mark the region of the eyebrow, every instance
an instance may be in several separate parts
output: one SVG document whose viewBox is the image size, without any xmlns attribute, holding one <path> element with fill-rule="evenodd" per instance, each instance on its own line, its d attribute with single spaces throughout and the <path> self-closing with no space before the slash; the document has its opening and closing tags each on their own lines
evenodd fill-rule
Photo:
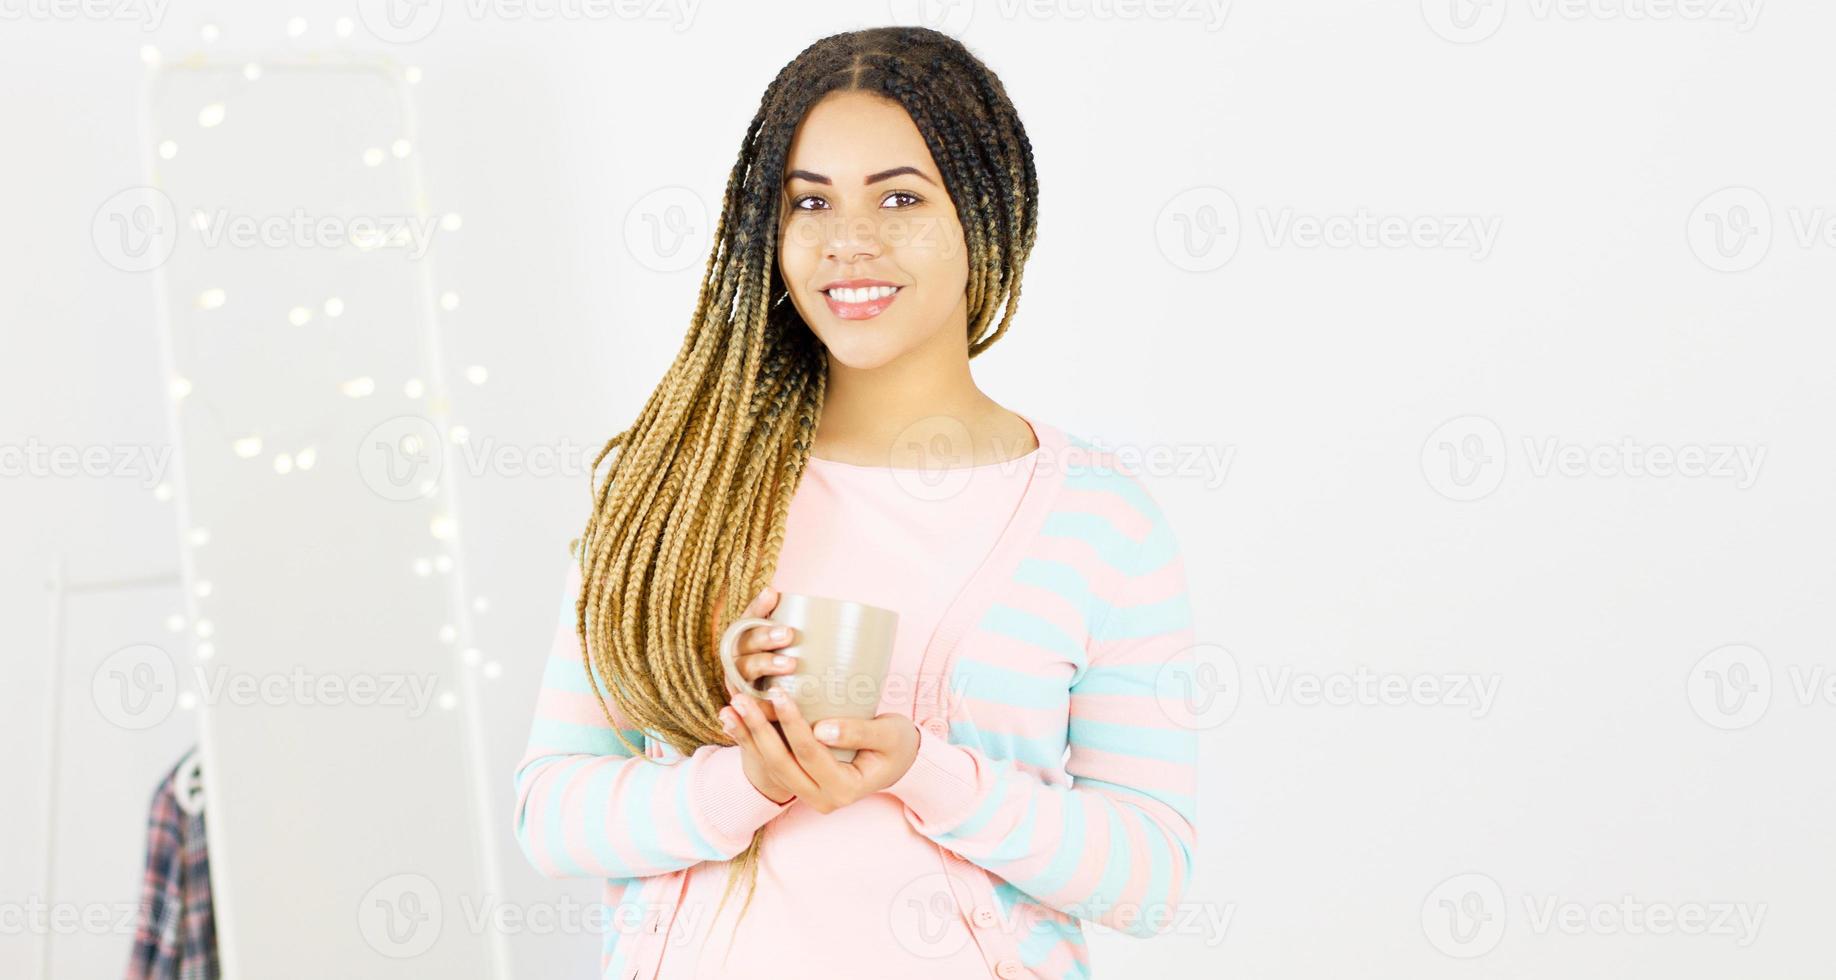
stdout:
<svg viewBox="0 0 1836 980">
<path fill-rule="evenodd" d="M 923 172 L 912 166 L 901 166 L 865 176 L 862 185 L 869 185 L 896 176 L 909 173 L 934 184 Z M 827 176 L 804 170 L 790 170 L 785 177 L 786 183 L 796 179 L 800 179 L 819 184 L 832 185 L 832 181 Z"/>
</svg>

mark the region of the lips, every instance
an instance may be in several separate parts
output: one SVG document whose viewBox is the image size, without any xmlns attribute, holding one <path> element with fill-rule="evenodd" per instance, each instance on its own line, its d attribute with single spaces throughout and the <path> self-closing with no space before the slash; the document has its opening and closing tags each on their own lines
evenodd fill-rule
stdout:
<svg viewBox="0 0 1836 980">
<path fill-rule="evenodd" d="M 878 281 L 864 281 L 857 280 L 831 284 L 823 290 L 824 297 L 832 313 L 839 318 L 854 320 L 870 319 L 885 311 L 903 291 L 902 287 Z"/>
</svg>

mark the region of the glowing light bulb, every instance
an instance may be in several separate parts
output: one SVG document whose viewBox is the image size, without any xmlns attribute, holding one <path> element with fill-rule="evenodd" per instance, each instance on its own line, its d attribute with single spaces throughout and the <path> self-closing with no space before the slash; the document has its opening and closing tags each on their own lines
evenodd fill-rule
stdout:
<svg viewBox="0 0 1836 980">
<path fill-rule="evenodd" d="M 439 298 L 439 304 L 443 310 L 449 311 L 453 311 L 457 309 L 459 305 L 459 298 L 456 292 L 450 290 L 442 292 Z"/>
<path fill-rule="evenodd" d="M 307 447 L 296 453 L 294 458 L 295 466 L 301 470 L 311 470 L 316 462 L 316 447 Z"/>
<path fill-rule="evenodd" d="M 449 440 L 455 445 L 463 445 L 469 443 L 469 428 L 462 425 L 454 425 L 449 431 Z"/>
<path fill-rule="evenodd" d="M 376 147 L 366 148 L 363 154 L 363 161 L 366 166 L 373 167 L 380 165 L 383 161 L 384 155 L 382 150 Z"/>
<path fill-rule="evenodd" d="M 451 644 L 455 641 L 457 633 L 456 629 L 451 625 L 443 625 L 440 629 L 438 634 L 440 642 L 444 644 Z"/>
<path fill-rule="evenodd" d="M 242 73 L 245 79 L 252 82 L 260 79 L 262 75 L 262 67 L 257 63 L 251 62 L 244 65 Z"/>
<path fill-rule="evenodd" d="M 440 223 L 441 229 L 447 231 L 458 231 L 462 226 L 462 218 L 460 214 L 455 212 L 448 212 L 442 216 Z"/>
<path fill-rule="evenodd" d="M 323 312 L 327 317 L 334 318 L 341 316 L 344 311 L 344 303 L 339 297 L 332 297 L 325 300 L 323 307 Z"/>
<path fill-rule="evenodd" d="M 347 396 L 354 398 L 365 397 L 373 393 L 375 385 L 372 377 L 364 376 L 347 381 L 340 385 L 340 391 Z"/>
<path fill-rule="evenodd" d="M 273 468 L 276 473 L 282 475 L 290 473 L 293 469 L 294 464 L 290 455 L 282 453 L 275 456 L 273 460 Z"/>
<path fill-rule="evenodd" d="M 207 638 L 214 634 L 214 626 L 213 622 L 207 619 L 201 619 L 197 621 L 194 629 L 197 635 L 201 638 Z"/>
<path fill-rule="evenodd" d="M 191 528 L 187 535 L 188 544 L 194 547 L 199 547 L 209 543 L 210 535 L 208 529 L 201 527 Z"/>
<path fill-rule="evenodd" d="M 183 630 L 185 623 L 185 618 L 182 614 L 174 613 L 168 616 L 165 622 L 166 628 L 171 632 L 179 632 Z"/>
<path fill-rule="evenodd" d="M 236 440 L 233 444 L 233 450 L 240 458 L 251 458 L 260 454 L 262 447 L 262 439 L 258 436 L 248 436 Z"/>
<path fill-rule="evenodd" d="M 158 153 L 161 158 L 167 160 L 171 160 L 176 156 L 178 149 L 176 142 L 170 139 L 161 141 L 158 145 Z"/>
<path fill-rule="evenodd" d="M 409 379 L 404 385 L 404 395 L 409 398 L 418 399 L 422 397 L 424 393 L 424 384 L 418 379 Z"/>
<path fill-rule="evenodd" d="M 295 306 L 290 309 L 288 316 L 289 323 L 295 326 L 301 326 L 311 321 L 312 316 L 312 311 L 308 308 L 304 306 Z"/>
<path fill-rule="evenodd" d="M 432 564 L 429 559 L 422 557 L 414 560 L 413 565 L 413 571 L 417 576 L 426 577 L 432 573 Z"/>
<path fill-rule="evenodd" d="M 498 661 L 493 660 L 484 664 L 483 669 L 483 674 L 487 680 L 494 680 L 501 676 L 502 672 L 502 664 Z"/>
<path fill-rule="evenodd" d="M 225 106 L 221 103 L 212 103 L 202 108 L 198 115 L 198 124 L 204 128 L 211 128 L 217 126 L 223 122 L 225 117 Z"/>
<path fill-rule="evenodd" d="M 162 482 L 154 487 L 153 494 L 157 502 L 169 502 L 174 494 L 171 485 L 166 482 Z"/>
<path fill-rule="evenodd" d="M 457 706 L 457 698 L 451 691 L 441 693 L 437 699 L 438 706 L 443 710 L 451 710 Z"/>
<path fill-rule="evenodd" d="M 423 74 L 421 69 L 416 66 L 409 66 L 404 69 L 404 80 L 410 84 L 417 84 L 422 80 Z"/>
<path fill-rule="evenodd" d="M 473 365 L 466 368 L 464 374 L 466 380 L 475 385 L 482 385 L 488 380 L 488 372 L 482 365 Z"/>
<path fill-rule="evenodd" d="M 447 515 L 436 515 L 430 521 L 430 532 L 434 538 L 441 540 L 447 540 L 452 537 L 456 526 L 453 518 Z"/>
<path fill-rule="evenodd" d="M 157 67 L 161 62 L 161 55 L 157 47 L 149 44 L 141 46 L 139 50 L 141 59 L 146 66 L 151 67 Z"/>
<path fill-rule="evenodd" d="M 410 155 L 412 148 L 411 144 L 407 139 L 401 138 L 397 138 L 391 145 L 391 152 L 398 159 L 403 159 Z"/>
<path fill-rule="evenodd" d="M 199 31 L 201 40 L 205 43 L 214 43 L 220 38 L 220 30 L 216 24 L 206 24 L 201 26 Z"/>
<path fill-rule="evenodd" d="M 193 388 L 192 384 L 188 379 L 181 377 L 173 378 L 169 385 L 169 394 L 173 401 L 180 401 L 190 394 Z"/>
<path fill-rule="evenodd" d="M 212 594 L 213 586 L 211 582 L 207 580 L 203 580 L 196 583 L 195 587 L 195 593 L 198 597 L 203 598 L 208 597 Z"/>
<path fill-rule="evenodd" d="M 221 308 L 225 304 L 227 297 L 226 291 L 220 288 L 209 288 L 199 294 L 196 302 L 198 307 L 205 310 L 213 310 Z"/>
<path fill-rule="evenodd" d="M 207 642 L 203 642 L 196 645 L 196 657 L 201 660 L 206 660 L 211 659 L 214 655 L 214 644 Z"/>
<path fill-rule="evenodd" d="M 341 38 L 348 38 L 352 34 L 354 27 L 353 21 L 348 17 L 339 17 L 335 23 L 334 30 L 337 36 Z"/>
<path fill-rule="evenodd" d="M 307 21 L 302 17 L 296 17 L 288 19 L 286 26 L 286 32 L 291 37 L 300 37 L 307 31 Z"/>
<path fill-rule="evenodd" d="M 481 658 L 481 652 L 476 648 L 467 648 L 461 653 L 462 661 L 468 664 L 476 664 L 480 662 Z"/>
</svg>

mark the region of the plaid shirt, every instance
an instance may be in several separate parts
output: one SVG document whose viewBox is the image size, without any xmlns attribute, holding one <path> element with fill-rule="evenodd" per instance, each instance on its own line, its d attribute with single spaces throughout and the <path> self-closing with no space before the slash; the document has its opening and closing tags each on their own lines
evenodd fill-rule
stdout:
<svg viewBox="0 0 1836 980">
<path fill-rule="evenodd" d="M 147 856 L 135 938 L 126 975 L 127 980 L 216 980 L 219 974 L 203 813 L 187 814 L 178 805 L 174 785 L 179 770 L 176 765 L 154 791 L 148 822 Z"/>
</svg>

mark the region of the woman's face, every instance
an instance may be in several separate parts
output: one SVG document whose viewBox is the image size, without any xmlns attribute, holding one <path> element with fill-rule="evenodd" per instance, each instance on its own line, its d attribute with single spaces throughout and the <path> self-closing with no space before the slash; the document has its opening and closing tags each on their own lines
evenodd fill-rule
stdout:
<svg viewBox="0 0 1836 980">
<path fill-rule="evenodd" d="M 787 160 L 779 226 L 780 272 L 795 306 L 835 360 L 854 369 L 874 369 L 917 349 L 940 354 L 966 352 L 967 257 L 955 204 L 944 189 L 941 176 L 914 122 L 898 103 L 863 92 L 833 92 L 811 107 L 794 136 Z"/>
</svg>

